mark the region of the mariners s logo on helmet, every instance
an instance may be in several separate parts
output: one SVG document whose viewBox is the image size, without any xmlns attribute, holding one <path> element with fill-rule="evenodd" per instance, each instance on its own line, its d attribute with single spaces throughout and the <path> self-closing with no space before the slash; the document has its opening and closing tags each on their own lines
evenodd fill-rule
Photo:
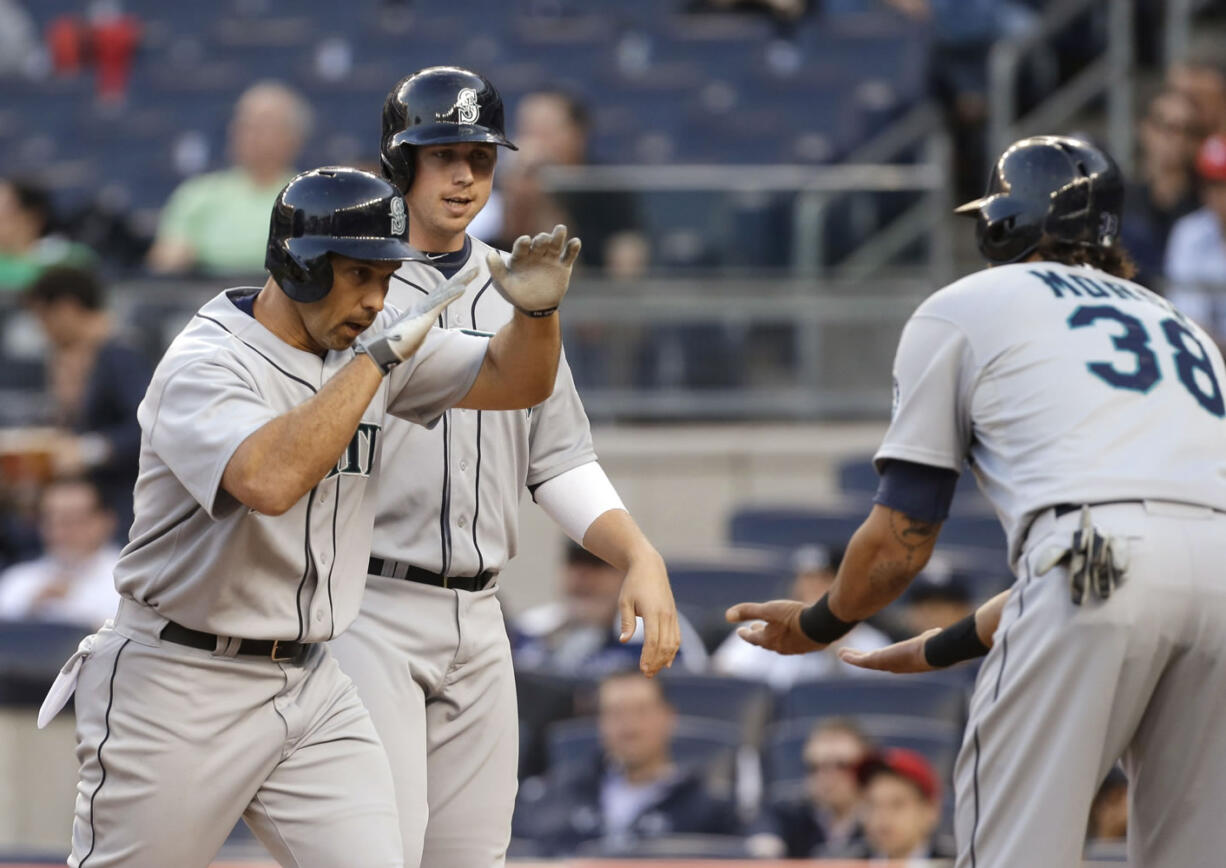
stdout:
<svg viewBox="0 0 1226 868">
<path fill-rule="evenodd" d="M 446 112 L 436 114 L 436 121 L 449 121 L 461 124 L 474 124 L 479 119 L 479 109 L 476 90 L 472 88 L 463 88 L 458 92 L 455 104 Z"/>
<path fill-rule="evenodd" d="M 399 236 L 404 234 L 406 227 L 406 213 L 403 199 L 397 196 L 392 198 L 390 202 L 390 235 Z"/>
</svg>

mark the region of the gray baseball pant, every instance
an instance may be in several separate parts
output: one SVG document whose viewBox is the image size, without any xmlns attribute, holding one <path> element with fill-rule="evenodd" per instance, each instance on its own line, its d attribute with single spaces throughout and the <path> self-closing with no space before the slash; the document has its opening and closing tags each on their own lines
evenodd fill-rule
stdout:
<svg viewBox="0 0 1226 868">
<path fill-rule="evenodd" d="M 403 866 L 392 785 L 385 756 L 370 720 L 353 687 L 322 644 L 313 647 L 301 664 L 277 663 L 265 658 L 225 656 L 160 640 L 157 635 L 166 622 L 151 609 L 124 600 L 114 626 L 99 633 L 93 652 L 83 662 L 76 687 L 77 755 L 81 766 L 69 868 L 207 868 L 241 816 L 282 866 L 289 868 L 351 868 L 355 865 L 397 868 Z"/>
<path fill-rule="evenodd" d="M 330 643 L 338 662 L 355 683 L 388 753 L 398 802 L 406 868 L 493 868 L 504 865 L 517 789 L 518 717 L 512 659 L 501 608 L 494 587 L 475 592 L 451 590 L 395 578 L 369 576 L 360 616 L 347 632 Z"/>
<path fill-rule="evenodd" d="M 975 686 L 965 739 L 956 764 L 958 868 L 995 868 L 1080 866 L 1090 804 L 1109 768 L 1121 755 L 1130 783 L 1129 864 L 1146 868 L 1177 868 L 1221 864 L 1226 852 L 1226 829 L 1221 806 L 1226 800 L 1226 536 L 1226 513 L 1166 501 L 1092 506 L 1094 524 L 1123 540 L 1130 562 L 1123 582 L 1106 602 L 1088 594 L 1080 607 L 1072 604 L 1064 566 L 1037 577 L 1032 570 L 1049 546 L 1067 545 L 1080 520 L 1077 511 L 1058 518 L 1049 509 L 1031 527 L 1017 580 Z"/>
</svg>

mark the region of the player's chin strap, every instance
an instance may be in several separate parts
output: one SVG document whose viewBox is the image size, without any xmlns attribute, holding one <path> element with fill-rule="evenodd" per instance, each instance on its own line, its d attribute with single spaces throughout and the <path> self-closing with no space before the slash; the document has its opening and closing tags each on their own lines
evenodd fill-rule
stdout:
<svg viewBox="0 0 1226 868">
<path fill-rule="evenodd" d="M 1080 514 L 1081 520 L 1078 530 L 1074 533 L 1069 547 L 1056 546 L 1046 549 L 1036 565 L 1036 575 L 1043 575 L 1056 566 L 1068 562 L 1071 599 L 1075 605 L 1081 605 L 1087 588 L 1105 601 L 1122 580 L 1128 564 L 1127 554 L 1117 538 L 1105 535 L 1092 523 L 1089 505 L 1083 505 Z"/>
</svg>

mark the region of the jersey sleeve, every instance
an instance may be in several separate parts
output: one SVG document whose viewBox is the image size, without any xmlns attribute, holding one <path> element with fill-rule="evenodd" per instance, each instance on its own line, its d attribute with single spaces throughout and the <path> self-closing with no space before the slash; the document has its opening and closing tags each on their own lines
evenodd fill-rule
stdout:
<svg viewBox="0 0 1226 868">
<path fill-rule="evenodd" d="M 140 409 L 142 427 L 149 432 L 149 441 L 153 450 L 190 494 L 212 517 L 216 518 L 222 475 L 232 456 L 245 439 L 278 415 L 239 373 L 226 366 L 210 362 L 200 362 L 183 366 L 166 380 L 154 405 L 147 402 Z"/>
<path fill-rule="evenodd" d="M 887 459 L 899 459 L 960 472 L 970 446 L 972 429 L 970 412 L 975 362 L 970 342 L 962 329 L 952 322 L 942 318 L 917 314 L 911 318 L 903 330 L 893 368 L 894 400 L 893 417 L 882 444 L 873 459 L 879 473 Z"/>
<path fill-rule="evenodd" d="M 529 442 L 529 463 L 526 484 L 532 488 L 581 465 L 597 460 L 587 416 L 575 386 L 572 374 L 563 351 L 552 396 L 531 410 Z"/>
<path fill-rule="evenodd" d="M 395 367 L 388 376 L 388 413 L 431 428 L 446 410 L 458 403 L 469 392 L 481 369 L 489 345 L 489 337 L 454 329 L 436 328 L 432 329 L 420 349 L 405 362 Z"/>
</svg>

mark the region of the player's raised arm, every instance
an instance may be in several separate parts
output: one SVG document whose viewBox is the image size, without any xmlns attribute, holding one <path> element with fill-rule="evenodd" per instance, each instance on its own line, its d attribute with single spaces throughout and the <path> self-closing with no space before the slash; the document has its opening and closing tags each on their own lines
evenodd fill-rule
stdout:
<svg viewBox="0 0 1226 868">
<path fill-rule="evenodd" d="M 557 309 L 568 288 L 572 269 L 580 249 L 579 238 L 567 239 L 567 227 L 559 225 L 550 233 L 541 233 L 532 238 L 523 235 L 514 243 L 508 266 L 495 252 L 488 255 L 487 262 L 495 287 L 517 310 L 512 319 L 491 339 L 488 352 L 476 380 L 459 405 L 464 408 L 488 410 L 519 409 L 535 405 L 549 397 L 555 383 L 561 346 L 561 335 Z"/>
</svg>

